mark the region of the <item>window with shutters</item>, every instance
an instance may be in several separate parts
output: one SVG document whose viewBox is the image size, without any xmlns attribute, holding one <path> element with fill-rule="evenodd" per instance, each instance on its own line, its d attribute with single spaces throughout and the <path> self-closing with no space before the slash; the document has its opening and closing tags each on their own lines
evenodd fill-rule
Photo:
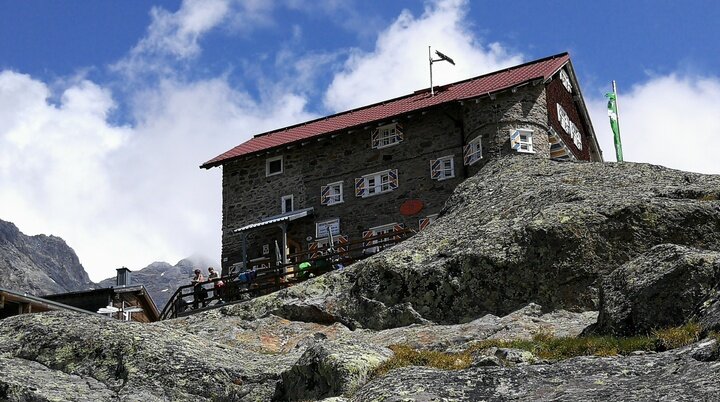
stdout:
<svg viewBox="0 0 720 402">
<path fill-rule="evenodd" d="M 339 182 L 331 183 L 325 186 L 321 186 L 321 205 L 333 205 L 338 204 L 343 202 L 343 182 L 341 181 Z"/>
<path fill-rule="evenodd" d="M 282 155 L 266 159 L 266 176 L 271 176 L 283 173 L 283 156 Z"/>
<path fill-rule="evenodd" d="M 283 213 L 292 212 L 294 209 L 294 200 L 293 195 L 286 195 L 281 197 L 281 212 Z"/>
<path fill-rule="evenodd" d="M 393 124 L 384 125 L 377 128 L 371 133 L 371 138 L 372 148 L 379 149 L 391 146 L 400 143 L 403 139 L 403 131 L 401 125 L 397 123 L 391 123 Z"/>
<path fill-rule="evenodd" d="M 573 142 L 578 149 L 582 151 L 582 143 L 581 134 L 577 127 L 571 120 L 564 109 L 560 104 L 557 104 L 557 109 L 558 119 L 563 130 L 572 138 Z"/>
<path fill-rule="evenodd" d="M 466 145 L 464 147 L 463 157 L 465 165 L 471 165 L 479 161 L 482 157 L 482 137 L 478 136 L 472 140 Z"/>
<path fill-rule="evenodd" d="M 559 76 L 560 80 L 565 88 L 568 92 L 572 93 L 572 85 L 569 77 L 565 71 L 566 70 L 561 70 L 559 74 Z"/>
<path fill-rule="evenodd" d="M 334 236 L 340 235 L 340 225 L 339 218 L 335 219 L 318 222 L 316 224 L 316 238 L 319 239 L 323 238 L 327 238 L 330 232 Z"/>
<path fill-rule="evenodd" d="M 399 184 L 398 173 L 397 169 L 392 169 L 363 176 L 363 177 L 355 179 L 355 192 L 357 197 L 367 197 L 392 191 L 398 188 Z"/>
<path fill-rule="evenodd" d="M 431 178 L 439 181 L 455 177 L 454 172 L 454 159 L 452 155 L 450 155 L 435 159 L 430 160 L 430 174 Z"/>
<path fill-rule="evenodd" d="M 369 239 L 363 243 L 365 253 L 375 253 L 392 246 L 396 243 L 392 241 L 394 236 L 390 236 L 369 240 L 371 238 L 404 230 L 404 224 L 393 223 L 371 228 L 363 233 L 363 239 Z"/>
<path fill-rule="evenodd" d="M 516 129 L 510 131 L 510 138 L 511 148 L 518 152 L 525 153 L 534 153 L 532 139 L 533 131 L 529 129 Z"/>
</svg>

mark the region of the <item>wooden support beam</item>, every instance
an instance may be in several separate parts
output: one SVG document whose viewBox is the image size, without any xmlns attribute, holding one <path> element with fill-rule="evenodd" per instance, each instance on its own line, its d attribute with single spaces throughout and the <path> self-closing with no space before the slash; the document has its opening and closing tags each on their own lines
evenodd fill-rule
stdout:
<svg viewBox="0 0 720 402">
<path fill-rule="evenodd" d="M 5 297 L 4 295 L 0 295 L 0 309 L 4 308 L 5 301 Z"/>
</svg>

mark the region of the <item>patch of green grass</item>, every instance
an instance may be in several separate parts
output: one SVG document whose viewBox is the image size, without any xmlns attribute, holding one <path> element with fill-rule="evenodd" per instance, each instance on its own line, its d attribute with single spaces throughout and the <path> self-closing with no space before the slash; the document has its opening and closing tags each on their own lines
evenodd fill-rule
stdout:
<svg viewBox="0 0 720 402">
<path fill-rule="evenodd" d="M 701 201 L 716 201 L 720 199 L 720 196 L 719 198 L 718 194 L 710 193 L 709 194 L 705 194 L 698 199 Z"/>
<path fill-rule="evenodd" d="M 606 356 L 627 355 L 636 351 L 663 351 L 688 345 L 699 340 L 702 334 L 701 326 L 693 322 L 682 326 L 658 330 L 647 336 L 621 337 L 606 336 L 570 337 L 555 337 L 547 332 L 535 334 L 531 340 L 523 339 L 508 340 L 500 339 L 489 339 L 476 342 L 461 353 L 449 353 L 426 350 L 418 350 L 406 345 L 393 345 L 389 347 L 395 355 L 379 366 L 374 372 L 374 376 L 382 375 L 393 369 L 408 366 L 422 366 L 448 370 L 458 370 L 467 368 L 473 362 L 473 354 L 491 348 L 510 348 L 528 351 L 540 359 L 555 361 L 580 356 Z M 720 333 L 711 332 L 705 336 L 717 339 L 720 343 Z"/>
<path fill-rule="evenodd" d="M 472 358 L 471 354 L 466 352 L 460 353 L 449 353 L 427 350 L 418 350 L 406 345 L 391 345 L 389 348 L 394 352 L 394 356 L 380 365 L 374 372 L 374 375 L 382 375 L 393 369 L 408 366 L 423 366 L 436 368 L 446 370 L 458 370 L 468 368 L 472 362 Z"/>
</svg>

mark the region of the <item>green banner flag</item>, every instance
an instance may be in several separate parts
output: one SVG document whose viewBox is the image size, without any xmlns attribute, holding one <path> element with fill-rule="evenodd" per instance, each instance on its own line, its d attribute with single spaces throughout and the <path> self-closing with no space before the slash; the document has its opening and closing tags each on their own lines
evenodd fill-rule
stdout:
<svg viewBox="0 0 720 402">
<path fill-rule="evenodd" d="M 617 108 L 617 97 L 615 93 L 607 93 L 605 96 L 609 98 L 608 103 L 608 115 L 610 119 L 610 123 L 614 136 L 614 141 L 616 153 L 616 158 L 618 162 L 623 162 L 622 146 L 620 136 L 618 117 Z"/>
</svg>

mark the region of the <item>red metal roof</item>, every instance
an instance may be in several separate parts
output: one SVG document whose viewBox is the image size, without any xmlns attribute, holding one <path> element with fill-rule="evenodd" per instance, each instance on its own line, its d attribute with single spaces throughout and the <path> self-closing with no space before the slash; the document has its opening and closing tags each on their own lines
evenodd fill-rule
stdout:
<svg viewBox="0 0 720 402">
<path fill-rule="evenodd" d="M 469 99 L 499 91 L 539 78 L 548 79 L 570 59 L 567 53 L 560 54 L 444 86 L 431 97 L 429 88 L 401 97 L 340 113 L 315 120 L 260 134 L 224 153 L 204 163 L 200 168 L 209 168 L 221 165 L 229 160 L 316 137 L 326 134 L 393 118 L 411 112 L 425 109 L 454 101 Z"/>
</svg>

